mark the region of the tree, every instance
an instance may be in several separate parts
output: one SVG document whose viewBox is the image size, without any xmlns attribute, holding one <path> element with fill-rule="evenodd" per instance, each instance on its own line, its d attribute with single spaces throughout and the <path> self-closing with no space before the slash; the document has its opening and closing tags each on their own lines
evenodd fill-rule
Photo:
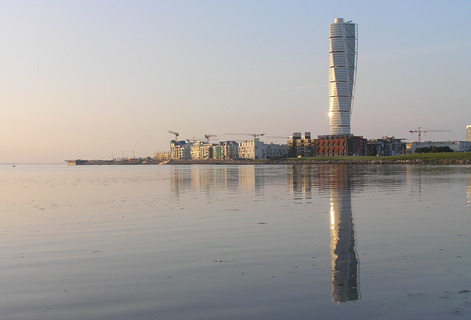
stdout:
<svg viewBox="0 0 471 320">
<path fill-rule="evenodd" d="M 427 147 L 417 148 L 415 149 L 414 153 L 436 153 L 451 152 L 455 152 L 448 146 L 439 147 L 433 146 L 429 146 L 431 147 Z"/>
</svg>

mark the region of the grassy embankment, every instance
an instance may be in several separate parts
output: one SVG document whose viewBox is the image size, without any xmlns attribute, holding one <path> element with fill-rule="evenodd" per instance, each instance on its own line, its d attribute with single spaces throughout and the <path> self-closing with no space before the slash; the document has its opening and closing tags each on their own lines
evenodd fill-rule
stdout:
<svg viewBox="0 0 471 320">
<path fill-rule="evenodd" d="M 448 153 L 425 153 L 409 154 L 393 156 L 356 156 L 334 157 L 317 157 L 295 158 L 289 158 L 285 160 L 292 161 L 314 160 L 317 161 L 341 161 L 339 162 L 348 161 L 371 161 L 375 160 L 392 161 L 419 160 L 426 162 L 437 162 L 449 160 L 451 161 L 464 160 L 471 160 L 471 152 L 452 152 Z"/>
</svg>

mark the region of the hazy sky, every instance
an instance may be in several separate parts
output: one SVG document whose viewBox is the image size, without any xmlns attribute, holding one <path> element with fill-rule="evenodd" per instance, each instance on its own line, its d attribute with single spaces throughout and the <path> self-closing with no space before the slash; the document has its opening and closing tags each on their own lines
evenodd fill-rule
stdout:
<svg viewBox="0 0 471 320">
<path fill-rule="evenodd" d="M 370 138 L 392 135 L 410 140 L 417 138 L 407 131 L 420 127 L 452 131 L 425 135 L 427 139 L 440 140 L 450 139 L 465 140 L 465 126 L 471 123 L 471 38 L 470 27 L 471 1 L 242 1 L 178 1 L 42 1 L 0 0 L 0 162 L 59 162 L 65 159 L 101 159 L 116 156 L 151 156 L 154 152 L 167 150 L 171 136 L 167 130 L 178 131 L 183 139 L 215 134 L 221 139 L 245 137 L 225 136 L 226 132 L 263 133 L 273 136 L 289 136 L 295 131 L 311 131 L 314 136 L 329 133 L 328 104 L 328 26 L 337 16 L 359 24 L 359 52 L 356 95 L 352 119 L 352 133 Z"/>
</svg>

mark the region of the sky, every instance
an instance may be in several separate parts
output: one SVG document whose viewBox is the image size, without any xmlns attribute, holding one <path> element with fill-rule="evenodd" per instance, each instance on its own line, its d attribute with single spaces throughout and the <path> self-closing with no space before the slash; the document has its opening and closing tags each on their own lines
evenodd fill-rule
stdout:
<svg viewBox="0 0 471 320">
<path fill-rule="evenodd" d="M 466 125 L 471 124 L 471 64 L 469 60 L 471 49 L 471 35 L 469 28 L 471 1 L 310 1 L 242 0 L 94 1 L 0 0 L 0 163 L 33 162 L 62 162 L 67 159 L 109 159 L 115 157 L 152 156 L 154 152 L 167 151 L 172 137 L 168 130 L 179 132 L 182 139 L 202 138 L 211 133 L 221 140 L 245 139 L 245 136 L 229 136 L 224 133 L 263 133 L 267 136 L 288 136 L 296 132 L 311 131 L 313 136 L 329 134 L 328 93 L 329 24 L 339 17 L 358 23 L 358 67 L 355 99 L 352 115 L 352 133 L 369 139 L 390 136 L 415 141 L 417 136 L 408 132 L 419 127 L 445 131 L 425 134 L 425 140 L 466 140 Z M 286 142 L 277 138 L 264 138 L 266 142 Z"/>
</svg>

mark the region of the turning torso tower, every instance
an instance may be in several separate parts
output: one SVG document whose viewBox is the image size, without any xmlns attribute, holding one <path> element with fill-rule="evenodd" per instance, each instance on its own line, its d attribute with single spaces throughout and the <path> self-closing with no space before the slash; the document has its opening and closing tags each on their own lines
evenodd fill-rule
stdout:
<svg viewBox="0 0 471 320">
<path fill-rule="evenodd" d="M 331 135 L 337 135 L 350 134 L 350 124 L 354 95 L 356 77 L 357 59 L 357 24 L 350 22 L 344 22 L 342 18 L 336 18 L 334 23 L 330 24 L 329 29 L 330 50 L 329 59 L 329 105 L 330 131 Z"/>
</svg>

